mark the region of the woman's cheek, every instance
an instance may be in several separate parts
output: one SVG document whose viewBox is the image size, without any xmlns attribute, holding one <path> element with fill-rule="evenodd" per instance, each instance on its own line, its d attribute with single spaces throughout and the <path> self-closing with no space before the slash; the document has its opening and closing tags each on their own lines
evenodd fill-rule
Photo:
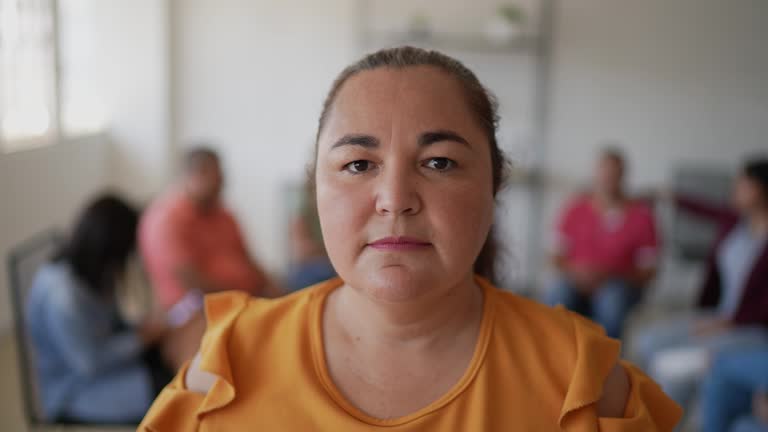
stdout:
<svg viewBox="0 0 768 432">
<path fill-rule="evenodd" d="M 369 200 L 361 189 L 338 181 L 326 181 L 323 185 L 318 187 L 317 192 L 318 211 L 325 244 L 331 259 L 335 265 L 343 265 L 342 261 L 350 260 L 354 258 L 355 251 L 364 240 L 365 228 L 367 222 L 366 207 Z"/>
<path fill-rule="evenodd" d="M 436 198 L 430 203 L 433 208 L 430 213 L 441 220 L 435 220 L 433 224 L 438 225 L 445 236 L 449 237 L 448 244 L 454 244 L 474 245 L 479 249 L 484 242 L 493 220 L 494 201 L 490 193 L 482 194 L 477 192 L 478 187 L 464 186 L 459 186 L 446 190 L 441 194 L 433 194 Z"/>
</svg>

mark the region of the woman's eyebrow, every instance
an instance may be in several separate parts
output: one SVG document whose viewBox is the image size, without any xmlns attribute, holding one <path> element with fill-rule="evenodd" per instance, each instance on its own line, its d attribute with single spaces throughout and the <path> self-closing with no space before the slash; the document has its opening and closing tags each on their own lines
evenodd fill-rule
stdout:
<svg viewBox="0 0 768 432">
<path fill-rule="evenodd" d="M 419 138 L 419 147 L 425 147 L 438 142 L 445 141 L 451 141 L 470 147 L 470 145 L 467 140 L 457 133 L 449 130 L 438 130 L 434 131 L 423 132 Z"/>
<path fill-rule="evenodd" d="M 379 140 L 375 137 L 370 135 L 360 134 L 349 134 L 345 135 L 336 141 L 330 149 L 333 149 L 344 146 L 351 145 L 359 146 L 370 149 L 379 147 Z"/>
</svg>

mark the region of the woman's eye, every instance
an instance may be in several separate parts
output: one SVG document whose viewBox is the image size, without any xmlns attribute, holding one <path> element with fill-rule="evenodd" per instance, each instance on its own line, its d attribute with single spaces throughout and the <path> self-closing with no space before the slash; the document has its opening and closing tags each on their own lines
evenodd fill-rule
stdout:
<svg viewBox="0 0 768 432">
<path fill-rule="evenodd" d="M 439 171 L 445 171 L 455 167 L 456 163 L 452 160 L 444 157 L 437 157 L 426 160 L 425 167 Z"/>
<path fill-rule="evenodd" d="M 363 160 L 356 160 L 345 165 L 343 169 L 353 174 L 357 174 L 365 172 L 371 169 L 373 165 L 371 161 Z"/>
</svg>

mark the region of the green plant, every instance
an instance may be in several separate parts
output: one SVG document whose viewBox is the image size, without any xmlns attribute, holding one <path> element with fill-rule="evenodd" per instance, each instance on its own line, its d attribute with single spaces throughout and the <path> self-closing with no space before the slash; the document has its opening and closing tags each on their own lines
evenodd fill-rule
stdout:
<svg viewBox="0 0 768 432">
<path fill-rule="evenodd" d="M 525 16 L 524 10 L 520 6 L 512 4 L 507 4 L 499 7 L 498 13 L 503 17 L 509 22 L 515 24 L 523 23 Z"/>
</svg>

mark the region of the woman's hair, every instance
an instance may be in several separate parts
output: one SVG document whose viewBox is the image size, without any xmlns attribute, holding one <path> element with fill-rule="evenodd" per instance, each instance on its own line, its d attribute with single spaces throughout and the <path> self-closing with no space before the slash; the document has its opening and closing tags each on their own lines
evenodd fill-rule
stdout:
<svg viewBox="0 0 768 432">
<path fill-rule="evenodd" d="M 743 174 L 748 178 L 758 184 L 762 193 L 763 201 L 768 205 L 768 157 L 762 157 L 750 159 L 743 165 Z"/>
<path fill-rule="evenodd" d="M 108 294 L 114 289 L 116 280 L 125 267 L 126 262 L 135 248 L 139 212 L 117 196 L 106 194 L 95 199 L 86 206 L 78 218 L 68 241 L 54 258 L 55 261 L 65 262 L 71 266 L 73 272 L 93 293 Z"/>
<path fill-rule="evenodd" d="M 492 192 L 495 197 L 506 177 L 508 164 L 503 153 L 498 144 L 496 136 L 499 118 L 497 112 L 497 102 L 495 96 L 481 84 L 473 72 L 457 60 L 439 52 L 405 46 L 381 50 L 368 55 L 344 69 L 335 80 L 324 102 L 318 124 L 316 145 L 339 90 L 347 80 L 361 72 L 384 68 L 401 69 L 420 66 L 428 66 L 436 68 L 455 78 L 460 85 L 465 95 L 468 107 L 485 134 L 488 141 L 491 158 Z M 492 228 L 474 265 L 475 272 L 493 281 L 495 277 L 495 263 L 497 252 L 497 247 Z"/>
</svg>

